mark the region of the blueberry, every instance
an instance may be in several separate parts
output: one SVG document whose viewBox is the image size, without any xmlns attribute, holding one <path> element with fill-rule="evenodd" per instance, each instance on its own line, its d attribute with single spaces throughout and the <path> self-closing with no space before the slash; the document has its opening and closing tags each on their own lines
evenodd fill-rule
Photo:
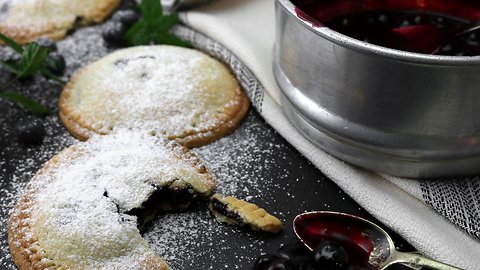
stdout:
<svg viewBox="0 0 480 270">
<path fill-rule="evenodd" d="M 296 265 L 304 264 L 308 264 L 313 262 L 312 252 L 299 240 L 295 239 L 296 240 L 282 246 L 279 250 L 279 257 L 287 259 L 291 261 Z"/>
<path fill-rule="evenodd" d="M 55 67 L 54 67 L 48 63 L 44 63 L 43 66 L 47 68 L 49 71 L 58 76 L 63 74 L 66 65 L 65 58 L 57 51 L 52 51 L 48 56 L 54 59 L 55 65 Z"/>
<path fill-rule="evenodd" d="M 309 262 L 303 261 L 305 262 L 300 262 L 296 267 L 295 269 L 298 270 L 314 270 L 313 266 L 313 262 Z"/>
<path fill-rule="evenodd" d="M 45 135 L 45 128 L 43 122 L 40 118 L 30 115 L 29 115 L 22 118 L 16 123 L 15 127 L 15 131 L 20 141 L 27 144 L 39 144 L 43 139 Z"/>
<path fill-rule="evenodd" d="M 445 55 L 451 55 L 453 48 L 451 44 L 446 44 L 445 47 L 444 45 L 440 51 L 440 54 Z"/>
<path fill-rule="evenodd" d="M 281 258 L 273 254 L 264 254 L 257 258 L 252 269 L 253 270 L 265 270 L 269 264 L 278 259 L 280 259 Z"/>
<path fill-rule="evenodd" d="M 412 25 L 412 22 L 410 20 L 406 19 L 402 20 L 400 23 L 400 27 L 407 27 Z"/>
<path fill-rule="evenodd" d="M 444 29 L 450 26 L 449 23 L 444 17 L 438 16 L 439 17 L 435 17 L 431 22 L 432 25 L 435 26 L 440 29 Z"/>
<path fill-rule="evenodd" d="M 296 267 L 294 263 L 291 261 L 284 258 L 280 258 L 270 263 L 265 269 L 266 270 L 295 270 Z"/>
<path fill-rule="evenodd" d="M 380 23 L 387 23 L 391 20 L 390 19 L 388 15 L 384 13 L 380 13 L 377 18 Z"/>
<path fill-rule="evenodd" d="M 102 32 L 101 34 L 104 40 L 108 45 L 117 46 L 121 46 L 123 42 L 123 37 L 128 29 L 123 23 L 116 21 L 111 20 L 105 23 L 102 27 Z"/>
<path fill-rule="evenodd" d="M 41 37 L 34 41 L 37 43 L 37 44 L 43 47 L 46 47 L 51 49 L 51 52 L 57 51 L 57 48 L 56 41 L 52 39 Z"/>
<path fill-rule="evenodd" d="M 314 263 L 315 269 L 320 270 L 344 270 L 348 269 L 348 257 L 344 249 L 337 243 L 333 241 L 324 241 L 318 245 L 314 250 Z"/>
<path fill-rule="evenodd" d="M 127 28 L 129 28 L 134 24 L 140 19 L 140 15 L 136 12 L 133 10 L 120 10 L 115 13 L 112 17 L 112 21 L 121 23 Z"/>
<path fill-rule="evenodd" d="M 416 15 L 413 20 L 416 25 L 419 25 L 424 24 L 425 18 L 424 20 L 424 16 L 420 15 Z"/>
<path fill-rule="evenodd" d="M 478 46 L 480 43 L 480 33 L 477 31 L 471 33 L 467 36 L 466 41 L 467 43 L 472 46 Z"/>
</svg>

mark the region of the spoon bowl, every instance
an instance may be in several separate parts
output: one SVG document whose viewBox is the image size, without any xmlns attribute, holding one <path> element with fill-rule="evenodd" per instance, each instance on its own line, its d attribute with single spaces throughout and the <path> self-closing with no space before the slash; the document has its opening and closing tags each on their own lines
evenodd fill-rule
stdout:
<svg viewBox="0 0 480 270">
<path fill-rule="evenodd" d="M 432 269 L 451 270 L 458 270 L 459 268 L 432 260 L 427 258 L 420 252 L 401 252 L 397 251 L 393 242 L 389 235 L 379 226 L 369 221 L 359 217 L 343 213 L 326 211 L 317 211 L 300 214 L 294 219 L 293 226 L 295 232 L 298 237 L 309 249 L 314 250 L 317 245 L 326 240 L 334 241 L 341 245 L 345 250 L 349 258 L 349 264 L 361 269 L 370 270 L 382 270 L 393 264 L 398 263 L 414 269 L 420 269 L 425 266 Z"/>
</svg>

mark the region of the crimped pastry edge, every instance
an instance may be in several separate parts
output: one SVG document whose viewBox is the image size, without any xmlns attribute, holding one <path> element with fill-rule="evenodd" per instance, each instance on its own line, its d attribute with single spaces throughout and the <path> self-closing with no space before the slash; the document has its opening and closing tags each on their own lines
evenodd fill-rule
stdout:
<svg viewBox="0 0 480 270">
<path fill-rule="evenodd" d="M 190 133 L 182 137 L 172 136 L 174 135 L 167 136 L 168 139 L 173 140 L 189 148 L 202 146 L 213 142 L 230 133 L 237 128 L 248 112 L 250 107 L 250 101 L 244 90 L 242 89 L 230 68 L 223 63 L 221 63 L 230 73 L 232 79 L 235 83 L 235 89 L 233 89 L 235 93 L 233 103 L 237 106 L 224 106 L 216 118 L 211 120 L 217 125 L 202 128 L 199 132 L 190 131 Z M 65 126 L 70 133 L 77 138 L 83 141 L 88 140 L 92 135 L 97 133 L 104 135 L 109 133 L 102 133 L 88 125 L 81 124 L 79 120 L 82 116 L 74 112 L 73 108 L 70 107 L 68 102 L 73 91 L 73 87 L 88 67 L 95 62 L 93 62 L 78 71 L 64 87 L 61 93 L 59 103 L 59 116 Z M 197 51 L 204 54 L 213 59 L 213 57 L 198 49 Z M 96 60 L 100 62 L 103 58 Z M 228 117 L 226 122 L 224 117 Z"/>
<path fill-rule="evenodd" d="M 33 270 L 56 269 L 55 264 L 51 261 L 45 258 L 41 254 L 35 253 L 39 250 L 35 246 L 36 241 L 33 237 L 28 235 L 26 219 L 31 218 L 31 212 L 29 210 L 35 202 L 30 194 L 34 192 L 33 183 L 38 184 L 37 179 L 42 175 L 52 173 L 52 178 L 47 182 L 43 182 L 41 187 L 46 188 L 49 183 L 55 181 L 53 170 L 58 166 L 59 162 L 66 156 L 73 158 L 83 154 L 77 149 L 77 145 L 73 145 L 62 151 L 47 161 L 41 169 L 35 175 L 25 189 L 13 209 L 8 225 L 8 241 L 13 260 L 20 270 Z M 215 182 L 209 170 L 194 153 L 184 146 L 172 141 L 169 141 L 164 138 L 157 138 L 165 141 L 166 147 L 172 150 L 174 157 L 182 159 L 192 166 L 199 173 L 208 173 L 213 184 L 200 185 L 198 191 L 203 195 L 209 195 L 211 190 L 215 188 Z M 143 269 L 154 270 L 170 270 L 169 266 L 161 259 L 153 254 L 148 253 L 145 260 L 139 262 Z M 123 270 L 127 268 L 120 268 L 119 270 Z M 35 186 L 36 190 L 40 186 Z"/>
<path fill-rule="evenodd" d="M 84 26 L 102 22 L 118 7 L 122 0 L 104 0 L 103 5 L 89 10 L 82 16 L 80 16 L 81 20 L 78 22 L 72 22 L 61 28 L 60 28 L 52 21 L 47 20 L 43 22 L 38 22 L 33 25 L 26 24 L 8 23 L 8 19 L 6 22 L 0 23 L 0 32 L 21 45 L 34 41 L 41 37 L 50 38 L 56 40 L 60 40 L 64 38 L 69 30 L 78 26 Z M 4 41 L 0 41 L 0 45 L 5 45 Z"/>
<path fill-rule="evenodd" d="M 231 225 L 236 225 L 243 226 L 249 224 L 252 230 L 263 230 L 268 232 L 277 233 L 282 230 L 284 226 L 280 220 L 255 204 L 251 203 L 229 196 L 224 197 L 218 193 L 211 196 L 211 202 L 215 199 L 219 201 L 227 206 L 227 211 L 231 211 L 239 215 L 245 221 L 242 225 L 237 221 L 227 217 L 221 214 L 214 210 L 210 202 L 209 208 L 219 222 L 223 222 L 227 223 Z M 262 217 L 257 217 L 258 212 L 261 212 Z"/>
</svg>

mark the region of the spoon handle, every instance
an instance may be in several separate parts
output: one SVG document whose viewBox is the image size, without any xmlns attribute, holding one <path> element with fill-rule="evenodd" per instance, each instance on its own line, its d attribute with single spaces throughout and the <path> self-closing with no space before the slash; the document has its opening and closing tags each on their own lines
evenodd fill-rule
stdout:
<svg viewBox="0 0 480 270">
<path fill-rule="evenodd" d="M 398 252 L 397 257 L 397 262 L 402 264 L 413 269 L 421 269 L 422 267 L 426 267 L 431 269 L 444 270 L 464 270 L 459 268 L 443 263 L 427 258 L 422 253 L 418 252 Z"/>
</svg>

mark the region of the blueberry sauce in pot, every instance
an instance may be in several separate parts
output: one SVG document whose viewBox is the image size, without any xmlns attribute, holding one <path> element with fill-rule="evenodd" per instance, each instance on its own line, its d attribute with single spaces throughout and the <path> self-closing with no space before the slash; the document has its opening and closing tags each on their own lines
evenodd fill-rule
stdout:
<svg viewBox="0 0 480 270">
<path fill-rule="evenodd" d="M 340 33 L 365 42 L 389 48 L 405 51 L 428 54 L 432 53 L 436 48 L 449 40 L 450 33 L 471 22 L 480 19 L 480 4 L 473 1 L 451 1 L 447 0 L 427 1 L 399 1 L 395 0 L 379 1 L 342 1 L 326 0 L 322 1 L 300 0 L 291 0 L 297 8 L 297 14 L 299 18 L 311 21 L 313 27 L 326 26 Z M 473 56 L 480 55 L 480 31 L 475 31 L 469 34 L 464 35 L 450 41 L 436 54 L 454 56 Z"/>
</svg>

